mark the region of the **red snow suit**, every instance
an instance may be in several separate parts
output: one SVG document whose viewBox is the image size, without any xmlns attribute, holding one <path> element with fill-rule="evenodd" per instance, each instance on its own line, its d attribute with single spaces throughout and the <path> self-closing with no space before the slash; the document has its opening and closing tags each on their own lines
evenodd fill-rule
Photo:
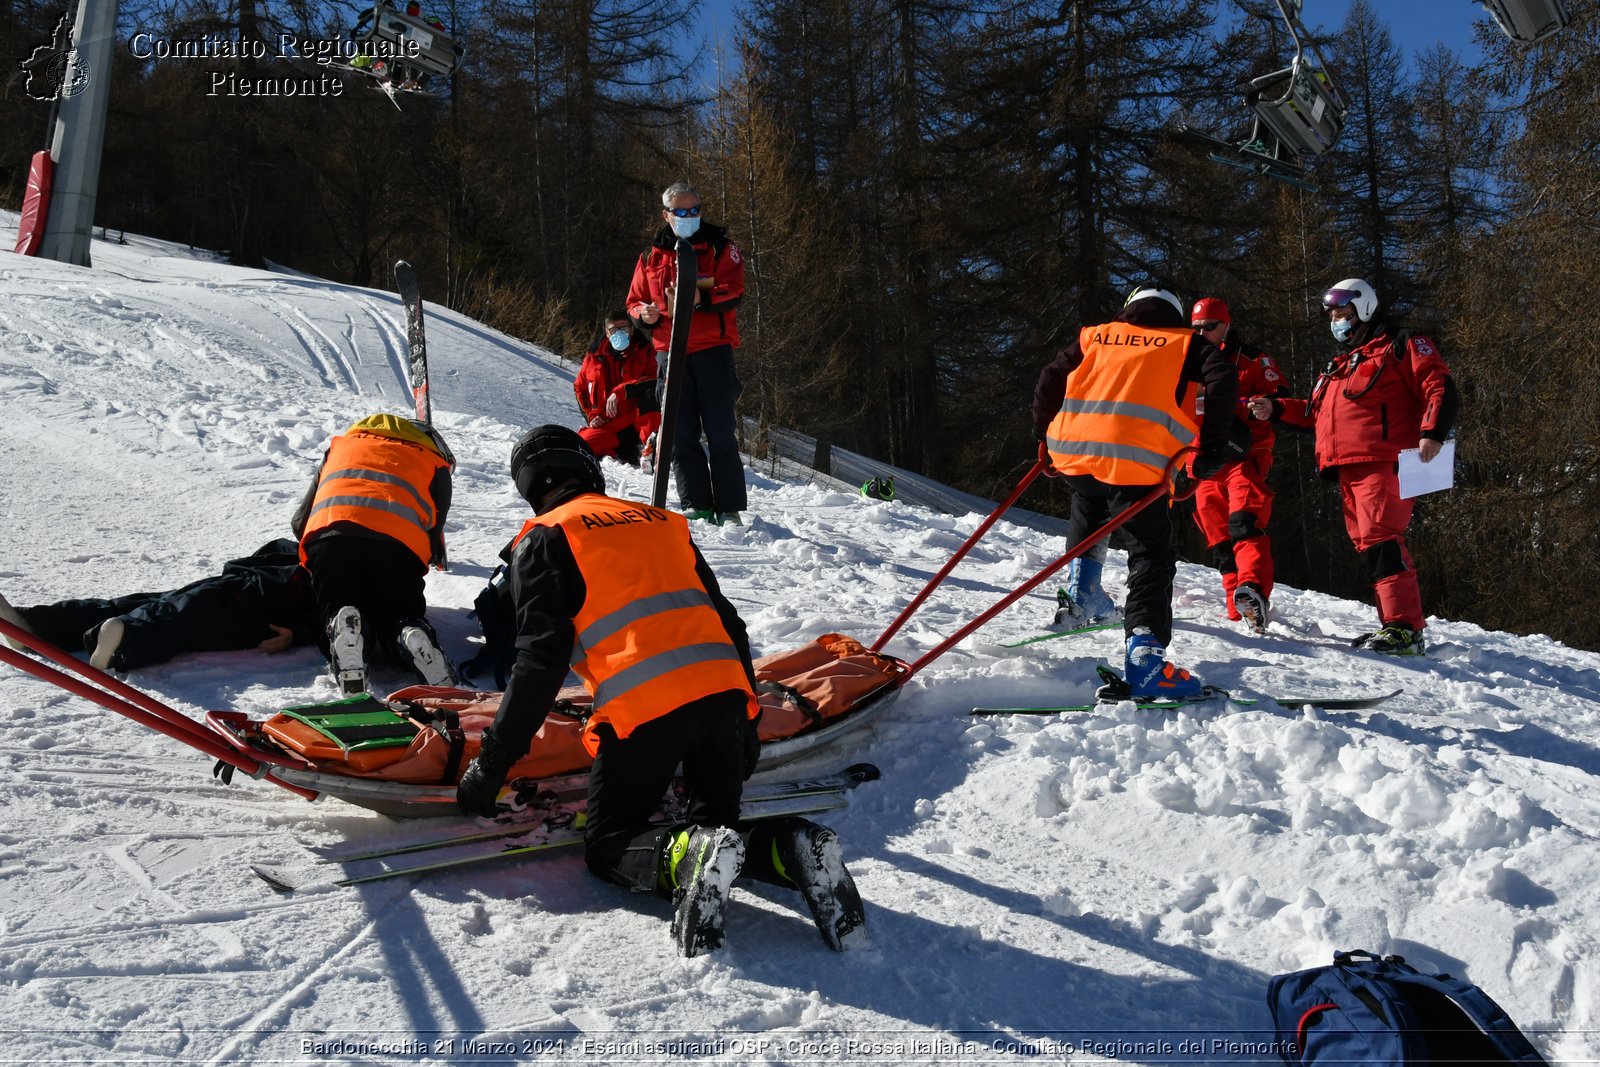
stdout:
<svg viewBox="0 0 1600 1067">
<path fill-rule="evenodd" d="M 1219 347 L 1234 363 L 1239 373 L 1238 416 L 1248 422 L 1252 447 L 1244 460 L 1226 467 L 1213 478 L 1199 482 L 1195 495 L 1195 519 L 1221 573 L 1229 619 L 1241 618 L 1234 604 L 1234 591 L 1241 582 L 1252 583 L 1270 600 L 1274 581 L 1274 569 L 1267 529 L 1275 496 L 1268 486 L 1268 474 L 1272 466 L 1275 430 L 1271 421 L 1250 419 L 1244 402 L 1255 396 L 1277 396 L 1285 382 L 1275 358 L 1230 333 Z"/>
<path fill-rule="evenodd" d="M 1399 451 L 1416 447 L 1423 436 L 1443 441 L 1455 408 L 1449 369 L 1433 340 L 1425 336 L 1392 333 L 1386 325 L 1374 325 L 1371 340 L 1337 355 L 1317 382 L 1309 400 L 1281 400 L 1283 421 L 1292 425 L 1314 426 L 1316 458 L 1320 473 L 1339 480 L 1348 536 L 1368 564 L 1382 624 L 1397 622 L 1417 631 L 1425 626 L 1417 578 L 1403 536 L 1411 518 L 1412 502 L 1399 497 L 1397 462 Z"/>
<path fill-rule="evenodd" d="M 653 382 L 657 375 L 657 361 L 653 347 L 637 337 L 625 352 L 617 353 L 603 336 L 597 349 L 586 353 L 574 382 L 574 392 L 586 425 L 578 430 L 579 434 L 599 456 L 616 457 L 620 446 L 618 434 L 630 427 L 635 428 L 641 445 L 657 429 L 660 419 L 659 412 L 642 413 L 625 392 L 626 386 L 640 382 Z M 617 414 L 609 419 L 605 416 L 606 401 L 613 393 L 618 397 Z"/>
<path fill-rule="evenodd" d="M 740 345 L 735 310 L 745 290 L 744 264 L 738 247 L 728 240 L 722 228 L 705 222 L 690 240 L 696 252 L 698 269 L 697 292 L 687 350 L 693 352 L 724 345 L 736 348 Z M 664 226 L 637 262 L 627 298 L 627 310 L 637 321 L 645 304 L 656 303 L 663 317 L 655 326 L 652 339 L 657 352 L 665 351 L 670 344 L 672 306 L 665 291 L 676 279 L 675 236 Z"/>
</svg>

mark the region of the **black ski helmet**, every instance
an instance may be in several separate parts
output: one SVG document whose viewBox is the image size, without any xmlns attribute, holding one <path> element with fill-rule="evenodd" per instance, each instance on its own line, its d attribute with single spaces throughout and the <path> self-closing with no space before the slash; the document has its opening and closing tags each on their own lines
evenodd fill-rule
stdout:
<svg viewBox="0 0 1600 1067">
<path fill-rule="evenodd" d="M 529 431 L 512 448 L 510 471 L 519 493 L 538 511 L 551 490 L 570 482 L 583 491 L 604 493 L 605 483 L 599 462 L 592 450 L 575 431 L 559 425 L 547 424 Z"/>
</svg>

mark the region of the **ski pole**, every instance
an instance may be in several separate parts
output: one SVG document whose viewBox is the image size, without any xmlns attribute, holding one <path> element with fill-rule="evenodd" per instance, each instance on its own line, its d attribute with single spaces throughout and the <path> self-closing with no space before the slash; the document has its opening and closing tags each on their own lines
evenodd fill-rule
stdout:
<svg viewBox="0 0 1600 1067">
<path fill-rule="evenodd" d="M 660 387 L 660 423 L 657 430 L 655 469 L 652 486 L 652 505 L 657 508 L 665 508 L 680 397 L 687 368 L 689 334 L 698 280 L 698 259 L 690 240 L 680 237 L 675 244 L 674 299 L 664 379 Z"/>
<path fill-rule="evenodd" d="M 186 717 L 145 695 L 144 701 L 161 708 L 167 714 L 158 714 L 118 695 L 99 688 L 4 645 L 0 645 L 0 660 L 65 691 L 82 697 L 169 737 L 183 742 L 254 777 L 261 771 L 260 763 L 212 736 Z M 0 619 L 0 631 L 12 637 L 14 628 Z"/>
<path fill-rule="evenodd" d="M 1029 470 L 1011 493 L 976 529 L 947 562 L 901 612 L 883 633 L 870 647 L 870 651 L 878 652 L 919 607 L 987 531 L 1016 501 L 1039 474 L 1043 471 L 1047 461 L 1041 458 Z"/>
<path fill-rule="evenodd" d="M 1170 483 L 1188 455 L 1198 450 L 1186 446 L 1169 460 L 1160 483 L 1143 497 L 1115 516 L 1044 569 L 913 663 L 902 680 L 902 684 L 961 640 L 1052 576 L 1071 561 L 1097 544 L 1146 507 L 1173 492 Z M 1183 499 L 1194 492 L 1192 488 L 1174 499 Z"/>
</svg>

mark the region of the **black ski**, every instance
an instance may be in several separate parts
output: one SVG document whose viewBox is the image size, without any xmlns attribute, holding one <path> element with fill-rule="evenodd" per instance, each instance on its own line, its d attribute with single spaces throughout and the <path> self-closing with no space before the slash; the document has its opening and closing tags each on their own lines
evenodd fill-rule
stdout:
<svg viewBox="0 0 1600 1067">
<path fill-rule="evenodd" d="M 396 262 L 394 269 L 396 283 L 405 307 L 410 376 L 410 383 L 414 399 L 416 416 L 420 421 L 431 426 L 431 407 L 422 299 L 415 273 L 408 261 L 402 260 Z"/>
<path fill-rule="evenodd" d="M 395 846 L 341 855 L 325 855 L 318 863 L 339 863 L 345 876 L 332 881 L 314 877 L 297 884 L 281 871 L 253 863 L 250 869 L 276 891 L 285 893 L 307 888 L 352 885 L 529 855 L 582 843 L 584 819 L 582 800 L 541 809 L 535 820 L 485 831 L 472 831 Z M 872 764 L 857 764 L 840 773 L 809 780 L 748 787 L 741 806 L 745 821 L 822 813 L 847 807 L 849 790 L 880 775 Z"/>
<path fill-rule="evenodd" d="M 666 506 L 667 487 L 683 371 L 698 280 L 698 261 L 689 238 L 678 237 L 675 248 L 676 263 L 674 303 L 671 312 L 671 329 L 660 407 L 661 419 L 656 439 L 652 504 L 659 509 Z"/>
</svg>

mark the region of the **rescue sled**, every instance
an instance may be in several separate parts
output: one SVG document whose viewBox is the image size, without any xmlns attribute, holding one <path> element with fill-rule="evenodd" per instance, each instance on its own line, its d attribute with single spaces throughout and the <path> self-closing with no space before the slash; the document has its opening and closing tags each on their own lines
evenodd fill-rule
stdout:
<svg viewBox="0 0 1600 1067">
<path fill-rule="evenodd" d="M 231 709 L 208 711 L 204 724 L 0 618 L 0 634 L 82 677 L 77 678 L 0 643 L 0 660 L 194 747 L 217 760 L 213 775 L 229 783 L 236 772 L 263 779 L 312 800 L 324 795 L 389 815 L 407 817 L 455 815 L 455 784 L 479 748 L 482 730 L 493 722 L 501 694 L 453 687 L 410 686 L 381 699 L 369 695 L 286 709 L 261 720 Z M 817 751 L 872 720 L 893 701 L 911 671 L 903 661 L 868 649 L 850 637 L 831 633 L 797 649 L 756 660 L 762 710 L 760 771 Z M 575 687 L 563 690 L 527 756 L 513 767 L 507 785 L 514 795 L 582 794 L 591 760 L 580 739 L 591 698 Z"/>
</svg>

